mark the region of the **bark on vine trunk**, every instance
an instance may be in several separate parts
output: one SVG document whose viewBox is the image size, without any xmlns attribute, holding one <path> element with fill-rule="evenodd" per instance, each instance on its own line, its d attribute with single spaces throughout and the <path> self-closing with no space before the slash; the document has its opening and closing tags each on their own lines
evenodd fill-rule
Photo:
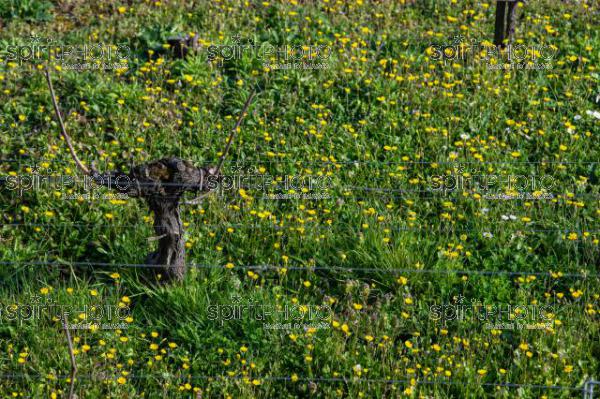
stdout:
<svg viewBox="0 0 600 399">
<path fill-rule="evenodd" d="M 146 259 L 147 264 L 155 265 L 164 277 L 163 281 L 182 281 L 187 271 L 185 252 L 184 231 L 179 209 L 181 199 L 186 192 L 209 192 L 218 178 L 216 168 L 197 168 L 191 163 L 173 156 L 134 167 L 130 173 L 114 172 L 106 174 L 98 174 L 94 176 L 95 181 L 102 185 L 133 197 L 144 198 L 154 216 L 154 230 L 159 243 L 156 251 L 149 254 Z"/>
<path fill-rule="evenodd" d="M 495 30 L 494 39 L 494 44 L 497 46 L 503 46 L 504 44 L 506 30 L 505 25 L 507 7 L 507 1 L 497 1 L 496 4 Z"/>
<path fill-rule="evenodd" d="M 159 238 L 157 251 L 149 254 L 145 263 L 164 266 L 165 277 L 167 281 L 174 280 L 179 281 L 183 280 L 187 270 L 185 259 L 185 250 L 184 231 L 179 212 L 179 198 L 173 199 L 165 199 L 152 197 L 147 199 L 148 206 L 154 215 L 154 229 L 156 234 Z"/>
<path fill-rule="evenodd" d="M 187 271 L 185 251 L 184 231 L 179 209 L 181 199 L 185 192 L 205 192 L 210 190 L 208 178 L 215 170 L 211 168 L 197 168 L 191 163 L 173 156 L 135 167 L 129 175 L 128 194 L 145 198 L 150 210 L 154 215 L 154 228 L 158 242 L 158 249 L 147 256 L 146 263 L 160 266 L 158 270 L 162 270 L 166 281 L 182 281 Z"/>
<path fill-rule="evenodd" d="M 514 36 L 516 21 L 516 11 L 518 2 L 517 1 L 513 1 L 508 4 L 508 11 L 507 22 L 506 35 L 509 40 Z"/>
<path fill-rule="evenodd" d="M 496 14 L 495 23 L 494 44 L 502 48 L 506 46 L 505 40 L 511 40 L 514 35 L 516 22 L 516 11 L 518 3 L 523 0 L 498 0 L 496 3 Z"/>
</svg>

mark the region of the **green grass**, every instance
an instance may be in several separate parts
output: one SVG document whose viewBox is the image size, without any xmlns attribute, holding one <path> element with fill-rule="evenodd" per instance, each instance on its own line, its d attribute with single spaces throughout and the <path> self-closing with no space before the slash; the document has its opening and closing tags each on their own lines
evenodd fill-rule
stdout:
<svg viewBox="0 0 600 399">
<path fill-rule="evenodd" d="M 200 206 L 183 206 L 189 264 L 195 264 L 182 284 L 162 285 L 151 271 L 117 264 L 142 264 L 155 245 L 152 218 L 142 200 L 71 200 L 82 188 L 26 190 L 22 195 L 0 187 L 0 376 L 1 397 L 68 397 L 69 352 L 59 320 L 48 315 L 20 321 L 8 319 L 10 304 L 53 303 L 64 307 L 72 324 L 94 316 L 90 306 L 131 309 L 124 329 L 72 330 L 79 373 L 74 389 L 80 397 L 430 397 L 579 397 L 585 380 L 600 377 L 599 288 L 599 120 L 586 111 L 600 111 L 598 5 L 591 1 L 560 3 L 546 0 L 527 3 L 521 10 L 516 37 L 527 45 L 554 45 L 558 50 L 549 70 L 494 71 L 471 53 L 469 63 L 433 61 L 426 50 L 435 43 L 450 43 L 458 33 L 481 42 L 493 38 L 494 6 L 492 1 L 298 2 L 200 2 L 193 8 L 181 1 L 104 3 L 72 2 L 0 2 L 0 49 L 29 43 L 30 32 L 59 44 L 126 44 L 132 51 L 125 70 L 53 70 L 54 86 L 79 157 L 103 170 L 129 169 L 132 165 L 174 155 L 201 164 L 215 164 L 245 99 L 254 87 L 259 92 L 232 148 L 224 172 L 233 175 L 235 165 L 277 178 L 289 175 L 329 176 L 327 199 L 268 200 L 259 190 L 233 191 L 207 198 Z M 29 175 L 27 168 L 37 164 L 44 174 L 76 174 L 76 168 L 60 135 L 41 68 L 46 60 L 10 62 L 6 52 L 0 54 L 0 160 L 0 176 Z M 334 49 L 325 70 L 267 70 L 252 52 L 219 66 L 208 61 L 208 45 L 232 45 L 236 37 L 274 46 L 323 44 Z M 477 319 L 435 321 L 430 306 L 457 303 L 462 296 L 467 304 L 553 307 L 549 328 L 495 331 Z M 438 176 L 466 173 L 475 174 L 551 176 L 553 199 L 490 199 L 471 187 L 442 193 L 430 191 Z M 291 321 L 277 312 L 260 321 L 254 312 L 259 304 L 270 310 L 302 305 L 331 307 L 324 329 L 267 329 L 264 324 Z M 184 60 L 174 59 L 163 46 L 169 36 L 198 31 L 200 51 Z M 214 320 L 209 309 L 243 304 L 251 307 L 232 320 Z M 276 265 L 279 270 L 247 270 L 247 265 Z M 523 271 L 548 274 L 533 277 L 503 274 Z M 76 262 L 110 263 L 116 266 L 75 266 Z M 488 272 L 493 274 L 447 273 L 451 270 Z M 564 389 L 544 389 L 530 385 L 560 386 Z M 520 387 L 498 386 L 504 383 L 525 384 Z"/>
</svg>

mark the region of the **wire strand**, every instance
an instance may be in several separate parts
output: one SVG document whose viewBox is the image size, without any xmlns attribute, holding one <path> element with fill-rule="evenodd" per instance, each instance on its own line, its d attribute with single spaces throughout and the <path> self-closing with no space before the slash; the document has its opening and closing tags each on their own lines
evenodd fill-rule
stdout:
<svg viewBox="0 0 600 399">
<path fill-rule="evenodd" d="M 230 224 L 212 224 L 190 223 L 184 228 L 203 227 L 212 228 L 269 229 L 273 229 L 281 231 L 296 231 L 300 229 L 309 230 L 318 230 L 343 232 L 346 227 L 350 228 L 353 226 L 347 225 L 343 225 L 337 230 L 333 226 L 313 225 L 286 226 L 270 225 L 248 224 L 244 223 Z M 65 222 L 63 223 L 0 223 L 0 227 L 52 227 L 56 226 L 61 227 L 104 227 L 135 228 L 144 227 L 153 228 L 152 224 L 141 223 L 139 224 L 118 224 Z M 375 227 L 387 228 L 391 231 L 416 231 L 439 232 L 468 232 L 473 231 L 490 232 L 489 228 L 473 228 L 457 226 L 441 226 L 437 227 L 429 226 L 408 227 L 404 226 L 398 227 L 392 227 L 389 224 L 381 223 Z M 534 232 L 584 233 L 595 234 L 600 232 L 600 230 L 587 230 L 580 227 L 574 228 L 532 229 L 522 229 L 515 226 L 518 229 L 514 232 L 525 232 L 529 233 Z M 511 227 L 508 221 L 503 224 L 499 221 L 494 223 L 489 223 L 485 226 L 492 226 L 496 223 L 500 227 L 501 231 L 507 231 L 506 227 Z"/>
<path fill-rule="evenodd" d="M 253 379 L 265 381 L 287 381 L 291 382 L 296 381 L 311 382 L 311 381 L 335 383 L 339 382 L 347 384 L 352 383 L 364 383 L 399 384 L 411 384 L 413 381 L 406 379 L 370 378 L 348 377 L 330 377 L 318 376 L 312 377 L 304 376 L 300 377 L 282 376 L 268 376 L 264 375 L 246 376 L 237 375 L 231 376 L 226 374 L 216 375 L 188 375 L 161 373 L 155 373 L 153 374 L 129 374 L 126 378 L 137 380 L 154 378 L 159 379 L 203 380 L 236 380 Z M 585 387 L 579 387 L 552 385 L 518 383 L 504 382 L 479 382 L 479 386 L 495 386 L 511 388 L 522 388 L 543 389 L 583 391 Z M 6 373 L 0 375 L 0 379 L 9 380 L 34 378 L 41 379 L 46 379 L 49 375 L 23 373 Z M 85 380 L 106 380 L 121 377 L 121 374 L 110 375 L 104 374 L 89 374 L 81 375 L 77 374 L 76 379 Z M 458 381 L 436 380 L 415 380 L 414 383 L 421 385 L 461 385 L 465 383 Z M 49 374 L 56 379 L 64 379 L 71 378 L 71 374 L 63 375 L 57 375 Z"/>
<path fill-rule="evenodd" d="M 447 165 L 448 164 L 504 164 L 586 164 L 599 164 L 600 161 L 391 161 L 369 160 L 316 161 L 284 160 L 280 159 L 276 160 L 268 159 L 248 159 L 246 160 L 225 160 L 224 164 L 233 163 L 241 164 L 246 163 L 260 164 L 285 163 L 322 164 L 373 164 L 378 165 L 427 164 Z M 34 160 L 37 162 L 73 163 L 72 159 L 47 159 L 39 158 Z M 7 159 L 0 159 L 0 163 L 4 162 L 9 163 L 20 163 L 31 159 L 25 158 L 11 158 Z M 197 163 L 201 165 L 211 165 L 215 163 L 206 161 L 206 163 Z"/>
<path fill-rule="evenodd" d="M 553 277 L 553 272 L 494 270 L 426 269 L 390 268 L 357 267 L 347 266 L 349 267 L 336 266 L 292 266 L 267 264 L 257 265 L 236 265 L 231 269 L 226 268 L 224 265 L 218 265 L 190 263 L 185 266 L 189 268 L 201 269 L 247 270 L 272 271 L 330 271 L 351 272 L 388 273 L 447 274 L 480 275 L 485 276 L 505 275 L 510 276 L 542 276 Z M 171 265 L 159 264 L 130 263 L 86 262 L 63 262 L 65 263 L 42 261 L 0 261 L 0 265 L 19 265 L 67 267 L 69 266 L 82 267 L 92 267 L 96 266 L 105 267 L 140 268 L 167 268 Z M 600 273 L 566 273 L 560 272 L 560 277 L 577 278 L 585 279 L 590 278 L 600 278 Z"/>
</svg>

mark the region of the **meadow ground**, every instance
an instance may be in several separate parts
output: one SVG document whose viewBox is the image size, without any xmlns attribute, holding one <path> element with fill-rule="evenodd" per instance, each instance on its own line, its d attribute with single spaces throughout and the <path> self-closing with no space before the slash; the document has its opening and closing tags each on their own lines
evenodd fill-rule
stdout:
<svg viewBox="0 0 600 399">
<path fill-rule="evenodd" d="M 515 40 L 534 60 L 482 52 L 493 38 L 495 3 L 489 0 L 303 1 L 96 1 L 0 0 L 0 327 L 0 396 L 5 397 L 68 397 L 70 357 L 59 315 L 68 314 L 78 372 L 73 388 L 79 398 L 276 397 L 497 397 L 552 398 L 581 397 L 584 381 L 600 378 L 599 265 L 600 5 L 595 1 L 530 1 L 520 8 Z M 156 244 L 148 207 L 136 198 L 106 198 L 110 191 L 94 189 L 95 200 L 81 184 L 31 183 L 33 176 L 77 176 L 78 172 L 59 133 L 43 73 L 48 46 L 94 46 L 112 49 L 83 67 L 75 65 L 80 54 L 50 61 L 56 93 L 79 157 L 103 170 L 127 169 L 132 165 L 173 155 L 201 164 L 214 164 L 250 90 L 258 91 L 222 171 L 231 178 L 253 176 L 241 186 L 220 190 L 197 205 L 182 205 L 189 270 L 184 283 L 164 284 L 143 263 Z M 194 32 L 199 47 L 183 58 L 175 56 L 168 37 Z M 289 60 L 298 45 L 314 57 Z"/>
</svg>

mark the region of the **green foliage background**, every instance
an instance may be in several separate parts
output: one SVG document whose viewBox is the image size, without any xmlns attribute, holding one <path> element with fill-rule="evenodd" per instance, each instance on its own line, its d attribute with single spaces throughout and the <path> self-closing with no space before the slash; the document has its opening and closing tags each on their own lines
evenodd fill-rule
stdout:
<svg viewBox="0 0 600 399">
<path fill-rule="evenodd" d="M 16 321 L 7 316 L 11 305 L 22 307 L 53 303 L 65 307 L 72 323 L 91 321 L 94 306 L 131 309 L 124 329 L 73 330 L 79 375 L 74 388 L 79 397 L 510 397 L 577 397 L 585 380 L 600 377 L 598 220 L 600 216 L 598 190 L 599 112 L 600 10 L 596 1 L 530 1 L 520 9 L 516 45 L 549 46 L 557 52 L 546 69 L 494 70 L 480 55 L 469 52 L 465 60 L 433 61 L 431 44 L 452 44 L 458 36 L 481 43 L 493 37 L 494 2 L 472 1 L 177 1 L 105 2 L 0 1 L 0 137 L 0 176 L 31 175 L 34 165 L 43 174 L 75 175 L 76 169 L 58 132 L 42 70 L 47 57 L 11 61 L 6 48 L 34 43 L 126 45 L 132 50 L 124 68 L 69 70 L 67 61 L 50 60 L 57 95 L 80 157 L 104 170 L 127 169 L 132 165 L 173 155 L 201 164 L 214 164 L 247 95 L 255 87 L 259 93 L 235 142 L 224 172 L 234 174 L 237 170 L 282 178 L 293 175 L 329 177 L 331 184 L 324 199 L 268 200 L 259 190 L 231 191 L 210 197 L 199 206 L 184 206 L 189 262 L 194 265 L 183 284 L 161 285 L 150 271 L 119 264 L 141 264 L 154 246 L 152 220 L 141 200 L 85 200 L 81 189 L 0 190 L 0 376 L 2 397 L 66 397 L 69 387 L 69 355 L 59 319 L 48 315 Z M 497 200 L 470 186 L 443 193 L 430 190 L 437 176 L 475 175 L 550 175 L 553 198 Z M 209 62 L 208 46 L 235 46 L 239 40 L 275 46 L 328 46 L 333 50 L 323 69 L 272 69 L 251 50 L 234 59 Z M 442 323 L 432 317 L 431 305 L 476 305 L 502 306 L 518 306 L 553 307 L 542 329 L 496 330 L 474 316 Z M 270 310 L 296 306 L 330 306 L 327 328 L 270 329 L 248 309 L 232 320 L 213 320 L 208 309 L 215 305 L 259 305 Z M 185 59 L 176 59 L 165 44 L 170 36 L 197 33 L 200 50 Z M 268 322 L 290 322 L 279 313 L 268 317 Z M 248 265 L 275 265 L 275 270 L 250 269 Z M 81 266 L 76 262 L 95 262 L 103 265 Z M 540 273 L 530 276 L 503 272 Z"/>
</svg>

